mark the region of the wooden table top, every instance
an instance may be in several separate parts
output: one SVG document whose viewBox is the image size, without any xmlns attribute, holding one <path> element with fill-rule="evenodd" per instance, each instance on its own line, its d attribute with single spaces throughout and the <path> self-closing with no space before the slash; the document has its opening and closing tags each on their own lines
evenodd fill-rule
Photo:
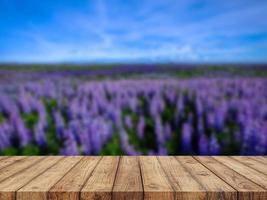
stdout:
<svg viewBox="0 0 267 200">
<path fill-rule="evenodd" d="M 124 156 L 78 156 L 74 157 L 54 156 L 36 156 L 32 157 L 20 156 L 14 157 L 0 157 L 0 200 L 43 200 L 47 199 L 56 200 L 103 200 L 119 200 L 123 199 L 132 200 L 153 199 L 162 200 L 172 199 L 181 200 L 190 200 L 207 199 L 211 200 L 226 199 L 230 199 L 267 200 L 267 157 L 261 156 L 256 157 L 220 156 L 211 157 L 207 156 L 140 156 L 136 157 Z"/>
</svg>

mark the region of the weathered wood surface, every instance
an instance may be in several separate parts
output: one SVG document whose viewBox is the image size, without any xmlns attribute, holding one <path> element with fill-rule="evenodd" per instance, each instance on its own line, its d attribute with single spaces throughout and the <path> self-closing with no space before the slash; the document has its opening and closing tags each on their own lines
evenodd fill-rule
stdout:
<svg viewBox="0 0 267 200">
<path fill-rule="evenodd" d="M 19 156 L 15 157 L 0 157 L 0 200 L 101 200 L 189 200 L 267 200 L 267 157 L 262 156 L 256 157 L 232 156 L 141 156 L 137 157 L 123 156 L 78 156 L 74 157 L 54 156 L 41 157 L 37 156 L 32 157 Z"/>
</svg>

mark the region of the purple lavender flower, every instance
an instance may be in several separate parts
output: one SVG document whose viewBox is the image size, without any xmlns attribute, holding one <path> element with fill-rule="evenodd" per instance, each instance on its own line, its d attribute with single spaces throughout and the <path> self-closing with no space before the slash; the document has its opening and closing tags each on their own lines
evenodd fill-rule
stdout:
<svg viewBox="0 0 267 200">
<path fill-rule="evenodd" d="M 204 134 L 202 134 L 199 140 L 198 145 L 199 149 L 198 147 L 198 153 L 201 155 L 209 155 L 210 151 L 209 150 L 209 142 L 207 138 Z"/>
<path fill-rule="evenodd" d="M 214 136 L 212 136 L 209 143 L 209 154 L 214 155 L 218 155 L 220 152 L 220 146 L 217 140 Z"/>
<path fill-rule="evenodd" d="M 125 119 L 125 123 L 127 128 L 129 129 L 133 129 L 133 124 L 132 120 L 130 116 L 126 116 Z"/>
<path fill-rule="evenodd" d="M 187 123 L 184 123 L 182 127 L 182 142 L 181 147 L 182 145 L 182 151 L 185 153 L 190 153 L 192 150 L 192 145 L 191 141 L 192 137 L 192 129 L 191 124 Z"/>
<path fill-rule="evenodd" d="M 64 147 L 60 150 L 62 151 L 60 151 L 62 155 L 78 155 L 79 153 L 77 144 L 73 134 L 70 130 L 65 130 L 64 133 Z"/>
<path fill-rule="evenodd" d="M 139 139 L 143 139 L 144 137 L 145 132 L 144 134 L 145 128 L 145 120 L 143 116 L 142 115 L 139 119 L 139 121 L 137 127 L 137 134 Z"/>
<path fill-rule="evenodd" d="M 155 131 L 156 135 L 157 143 L 159 146 L 163 145 L 165 142 L 163 130 L 162 122 L 160 117 L 158 115 L 155 119 Z"/>
</svg>

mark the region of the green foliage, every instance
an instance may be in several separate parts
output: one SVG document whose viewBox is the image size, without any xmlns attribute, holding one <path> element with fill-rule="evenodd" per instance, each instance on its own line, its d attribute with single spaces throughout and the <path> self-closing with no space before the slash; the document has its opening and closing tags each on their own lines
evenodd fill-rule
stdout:
<svg viewBox="0 0 267 200">
<path fill-rule="evenodd" d="M 124 154 L 120 146 L 120 139 L 119 134 L 115 134 L 111 140 L 106 144 L 100 153 L 100 155 L 122 155 Z"/>
<path fill-rule="evenodd" d="M 0 123 L 4 122 L 5 120 L 4 116 L 0 113 Z"/>
<path fill-rule="evenodd" d="M 29 145 L 25 147 L 24 147 L 21 152 L 22 152 L 22 155 L 29 155 L 27 156 L 34 155 L 40 155 L 41 152 L 40 151 L 39 147 L 36 145 Z"/>
<path fill-rule="evenodd" d="M 29 113 L 23 113 L 21 116 L 27 128 L 30 128 L 28 129 L 32 130 L 34 129 L 34 125 L 37 124 L 37 123 L 39 119 L 38 113 L 36 112 L 33 112 Z"/>
<path fill-rule="evenodd" d="M 44 104 L 46 109 L 46 114 L 48 126 L 46 130 L 46 137 L 48 146 L 44 153 L 48 153 L 48 152 L 56 155 L 59 153 L 59 149 L 61 148 L 63 141 L 59 141 L 56 136 L 56 132 L 55 123 L 53 117 L 53 111 L 57 106 L 57 101 L 54 99 L 43 99 Z"/>
<path fill-rule="evenodd" d="M 7 148 L 3 150 L 2 150 L 1 154 L 7 156 L 12 156 L 20 154 L 19 153 L 19 149 L 12 147 L 8 147 L 10 148 Z"/>
</svg>

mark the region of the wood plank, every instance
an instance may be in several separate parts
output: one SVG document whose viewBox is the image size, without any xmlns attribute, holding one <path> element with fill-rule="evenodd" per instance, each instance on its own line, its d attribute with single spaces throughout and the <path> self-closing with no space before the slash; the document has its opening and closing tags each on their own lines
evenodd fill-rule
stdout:
<svg viewBox="0 0 267 200">
<path fill-rule="evenodd" d="M 80 161 L 82 157 L 78 156 L 77 157 L 73 156 L 69 156 L 71 157 L 65 157 L 50 168 L 23 187 L 19 190 L 17 192 L 17 200 L 46 200 L 48 196 L 48 191 L 74 166 Z"/>
<path fill-rule="evenodd" d="M 113 189 L 112 195 L 112 199 L 121 200 L 127 199 L 128 200 L 142 200 L 143 198 L 143 191 L 142 180 L 139 166 L 139 162 L 138 157 L 134 156 L 123 156 L 121 158 L 116 177 Z"/>
<path fill-rule="evenodd" d="M 230 185 L 235 189 L 238 191 L 238 199 L 241 200 L 248 200 L 252 199 L 263 200 L 267 199 L 267 191 L 238 173 L 214 159 L 214 158 L 206 156 L 196 156 L 195 158 L 205 166 L 211 171 Z"/>
<path fill-rule="evenodd" d="M 267 165 L 267 156 L 250 156 L 250 158 L 251 158 L 258 161 L 263 163 L 263 164 Z"/>
<path fill-rule="evenodd" d="M 48 199 L 53 200 L 77 200 L 79 199 L 80 191 L 82 187 L 85 183 L 100 160 L 102 158 L 99 156 L 100 157 L 96 156 L 92 157 L 85 157 L 74 167 L 57 183 L 50 190 L 48 195 Z"/>
<path fill-rule="evenodd" d="M 26 158 L 26 156 L 13 156 L 11 157 L 1 157 L 2 159 L 0 161 L 0 169 L 1 169 L 10 165 L 20 160 L 22 160 Z"/>
<path fill-rule="evenodd" d="M 10 157 L 7 156 L 0 156 L 0 162 Z"/>
<path fill-rule="evenodd" d="M 175 199 L 178 200 L 184 200 L 182 199 L 191 200 L 196 200 L 205 199 L 206 197 L 206 192 L 205 190 L 191 175 L 176 159 L 175 157 L 171 156 L 159 156 L 158 159 L 170 182 L 175 191 Z"/>
<path fill-rule="evenodd" d="M 82 200 L 95 200 L 93 199 L 100 200 L 110 200 L 112 197 L 112 191 L 116 174 L 120 158 L 121 157 L 115 156 L 106 156 L 101 159 L 101 160 L 84 186 L 81 191 L 80 195 Z"/>
<path fill-rule="evenodd" d="M 266 157 L 214 156 L 208 156 L 204 157 L 200 156 L 163 156 L 147 156 L 133 157 L 127 156 L 87 157 L 83 156 L 71 157 L 57 157 L 53 156 L 41 157 L 0 157 L 0 199 L 11 200 L 38 200 L 42 199 L 59 200 L 92 200 L 114 200 L 127 199 L 137 200 L 170 199 L 183 200 L 226 199 L 232 200 L 236 199 L 243 200 L 263 200 L 267 199 L 267 184 Z"/>
<path fill-rule="evenodd" d="M 26 184 L 34 178 L 43 172 L 48 168 L 50 167 L 59 160 L 59 157 L 44 157 L 43 159 L 39 160 L 24 170 L 6 179 L 2 182 L 0 184 L 0 200 L 8 200 L 15 199 L 15 192 Z"/>
<path fill-rule="evenodd" d="M 215 156 L 214 158 L 219 161 L 225 165 L 226 165 L 240 174 L 244 176 L 265 189 L 267 189 L 267 176 L 261 173 L 256 170 L 249 167 L 245 165 L 230 157 L 224 156 Z"/>
<path fill-rule="evenodd" d="M 18 161 L 15 157 L 14 159 L 17 160 L 13 162 L 13 158 L 12 161 L 8 164 L 12 164 L 5 167 L 0 170 L 0 182 L 13 175 L 23 170 L 37 162 L 41 160 L 43 158 L 39 156 L 34 156 L 36 157 L 29 157 L 25 159 L 19 160 Z"/>
<path fill-rule="evenodd" d="M 144 199 L 147 200 L 170 200 L 175 198 L 175 192 L 168 180 L 167 176 L 164 172 L 157 158 L 155 157 L 150 157 L 143 156 L 139 157 L 141 172 L 143 180 L 144 194 Z"/>
<path fill-rule="evenodd" d="M 202 186 L 202 187 L 206 189 L 207 193 L 207 199 L 212 200 L 219 200 L 217 199 L 226 200 L 232 200 L 237 199 L 237 191 L 230 186 L 219 178 L 213 173 L 196 160 L 192 157 L 186 156 L 180 156 L 175 158 L 190 172 L 190 173 Z"/>
<path fill-rule="evenodd" d="M 266 176 L 267 174 L 267 164 L 265 164 L 261 162 L 255 160 L 250 157 L 244 156 L 233 156 L 231 157 L 235 159 L 236 160 L 237 160 L 242 163 L 260 172 L 265 174 Z"/>
</svg>

